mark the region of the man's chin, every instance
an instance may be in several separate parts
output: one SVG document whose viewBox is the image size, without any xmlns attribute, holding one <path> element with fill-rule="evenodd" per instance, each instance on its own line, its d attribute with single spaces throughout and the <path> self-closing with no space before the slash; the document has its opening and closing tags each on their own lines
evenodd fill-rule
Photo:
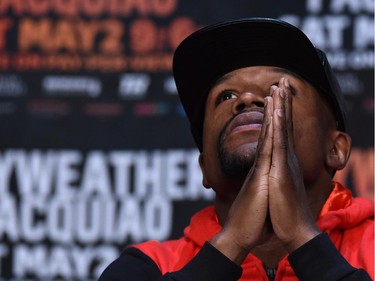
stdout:
<svg viewBox="0 0 375 281">
<path fill-rule="evenodd" d="M 223 171 L 227 176 L 234 177 L 246 177 L 246 176 L 254 163 L 256 152 L 256 145 L 252 144 L 246 144 L 248 145 L 243 145 L 234 149 L 228 148 L 219 149 L 218 153 L 219 155 L 219 159 Z"/>
<path fill-rule="evenodd" d="M 246 143 L 228 146 L 223 146 L 223 150 L 228 157 L 237 157 L 244 158 L 255 159 L 256 152 L 257 150 L 258 142 L 253 142 L 249 143 Z"/>
</svg>

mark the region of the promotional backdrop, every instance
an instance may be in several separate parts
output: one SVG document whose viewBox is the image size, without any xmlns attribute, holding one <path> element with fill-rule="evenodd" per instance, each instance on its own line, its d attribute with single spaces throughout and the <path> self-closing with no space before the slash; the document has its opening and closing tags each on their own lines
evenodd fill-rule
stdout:
<svg viewBox="0 0 375 281">
<path fill-rule="evenodd" d="M 179 102 L 171 70 L 172 53 L 181 40 L 198 28 L 220 21 L 252 16 L 265 16 L 283 19 L 302 29 L 316 46 L 326 51 L 347 99 L 349 129 L 354 145 L 349 165 L 335 177 L 351 188 L 354 194 L 373 198 L 374 168 L 373 144 L 374 138 L 374 0 L 293 0 L 281 2 L 276 0 L 249 1 L 239 0 L 226 1 L 150 0 L 0 0 L 0 171 L 0 281 L 43 280 L 96 280 L 105 267 L 118 256 L 127 245 L 150 239 L 164 240 L 179 237 L 192 214 L 212 202 L 213 192 L 202 187 L 197 150 L 192 139 L 184 112 Z"/>
</svg>

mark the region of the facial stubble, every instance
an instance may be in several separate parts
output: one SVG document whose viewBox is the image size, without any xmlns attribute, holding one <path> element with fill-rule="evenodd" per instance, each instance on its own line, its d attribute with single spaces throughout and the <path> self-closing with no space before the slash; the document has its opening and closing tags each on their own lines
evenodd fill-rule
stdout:
<svg viewBox="0 0 375 281">
<path fill-rule="evenodd" d="M 226 129 L 230 122 L 221 130 L 217 143 L 217 150 L 218 156 L 222 171 L 226 175 L 230 177 L 237 178 L 246 177 L 249 171 L 254 163 L 256 151 L 256 146 L 252 146 L 248 150 L 239 152 L 237 151 L 232 151 L 226 147 Z"/>
</svg>

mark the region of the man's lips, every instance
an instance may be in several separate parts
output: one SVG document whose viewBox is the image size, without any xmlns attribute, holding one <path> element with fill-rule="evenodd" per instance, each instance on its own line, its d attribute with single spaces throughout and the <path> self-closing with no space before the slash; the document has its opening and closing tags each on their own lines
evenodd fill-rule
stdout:
<svg viewBox="0 0 375 281">
<path fill-rule="evenodd" d="M 244 112 L 236 116 L 227 127 L 227 134 L 230 134 L 238 131 L 251 130 L 258 130 L 261 128 L 263 121 L 263 115 L 264 117 L 263 111 L 259 110 L 254 110 L 252 111 Z"/>
</svg>

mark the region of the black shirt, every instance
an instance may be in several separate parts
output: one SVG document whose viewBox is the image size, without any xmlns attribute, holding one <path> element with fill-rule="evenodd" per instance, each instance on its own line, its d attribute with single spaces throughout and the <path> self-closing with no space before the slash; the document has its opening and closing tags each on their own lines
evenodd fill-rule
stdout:
<svg viewBox="0 0 375 281">
<path fill-rule="evenodd" d="M 149 257 L 139 250 L 131 247 L 125 250 L 120 257 L 110 264 L 99 279 L 99 281 L 208 281 L 234 281 L 240 279 L 242 272 L 242 268 L 234 263 L 215 248 L 207 241 L 198 254 L 187 264 L 179 271 L 168 273 L 162 276 L 156 263 Z M 368 281 L 372 280 L 365 270 L 352 267 L 343 257 L 334 246 L 327 234 L 322 233 L 289 255 L 289 262 L 299 280 L 306 281 L 353 281 L 355 280 Z"/>
</svg>

